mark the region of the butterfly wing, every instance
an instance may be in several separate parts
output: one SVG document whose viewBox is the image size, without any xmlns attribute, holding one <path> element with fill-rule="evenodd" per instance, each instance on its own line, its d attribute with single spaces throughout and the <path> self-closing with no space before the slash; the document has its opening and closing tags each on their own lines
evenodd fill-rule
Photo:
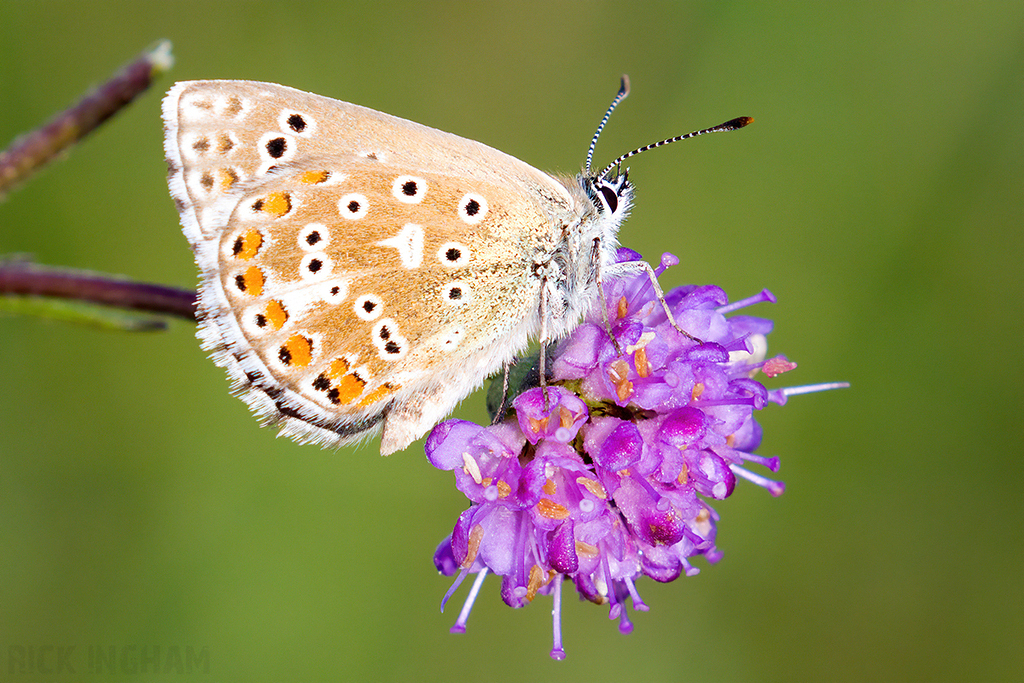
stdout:
<svg viewBox="0 0 1024 683">
<path fill-rule="evenodd" d="M 419 437 L 486 377 L 523 348 L 538 324 L 539 283 L 529 255 L 554 247 L 573 202 L 563 186 L 528 165 L 481 144 L 357 106 L 271 84 L 234 81 L 177 83 L 163 104 L 171 190 L 202 275 L 199 336 L 232 378 L 236 391 L 266 423 L 276 423 L 297 440 L 339 445 L 361 439 L 383 426 L 382 453 L 397 451 Z"/>
</svg>

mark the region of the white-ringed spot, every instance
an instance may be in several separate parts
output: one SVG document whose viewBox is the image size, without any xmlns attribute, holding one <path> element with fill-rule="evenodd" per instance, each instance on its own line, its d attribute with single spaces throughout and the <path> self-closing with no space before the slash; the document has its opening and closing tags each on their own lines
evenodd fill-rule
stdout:
<svg viewBox="0 0 1024 683">
<path fill-rule="evenodd" d="M 300 274 L 303 279 L 309 281 L 317 281 L 329 276 L 333 268 L 333 261 L 323 252 L 315 252 L 304 255 L 300 263 Z"/>
<path fill-rule="evenodd" d="M 473 293 L 471 287 L 468 282 L 461 280 L 456 280 L 443 286 L 441 290 L 441 298 L 444 303 L 448 305 L 457 307 L 462 306 L 471 302 L 473 298 Z"/>
<path fill-rule="evenodd" d="M 257 336 L 265 334 L 273 330 L 266 323 L 264 307 L 261 303 L 247 308 L 242 320 L 244 331 L 251 335 Z"/>
<path fill-rule="evenodd" d="M 328 304 L 336 305 L 344 301 L 348 293 L 348 283 L 343 280 L 335 280 L 323 284 L 321 290 L 320 299 Z"/>
<path fill-rule="evenodd" d="M 356 298 L 352 308 L 359 319 L 366 321 L 373 321 L 381 315 L 383 307 L 383 302 L 381 298 L 374 294 L 364 294 Z"/>
<path fill-rule="evenodd" d="M 397 337 L 378 346 L 378 354 L 381 359 L 387 361 L 394 361 L 399 360 L 407 355 L 408 345 L 406 341 L 403 337 Z"/>
<path fill-rule="evenodd" d="M 458 242 L 448 242 L 441 245 L 437 252 L 437 257 L 442 265 L 448 267 L 462 267 L 468 264 L 470 259 L 470 251 L 468 247 Z"/>
<path fill-rule="evenodd" d="M 316 129 L 316 122 L 309 114 L 288 109 L 282 111 L 278 118 L 278 124 L 281 131 L 290 134 L 299 135 L 303 137 L 310 137 Z"/>
<path fill-rule="evenodd" d="M 328 229 L 324 224 L 318 223 L 310 223 L 298 232 L 297 241 L 300 247 L 305 251 L 322 251 L 330 242 L 330 234 Z"/>
<path fill-rule="evenodd" d="M 291 160 L 296 153 L 297 143 L 295 136 L 271 131 L 261 136 L 257 145 L 259 155 L 265 162 L 273 164 L 282 164 Z"/>
<path fill-rule="evenodd" d="M 468 193 L 460 200 L 458 208 L 459 217 L 466 223 L 471 225 L 476 224 L 483 220 L 488 211 L 488 205 L 486 200 L 480 195 L 473 193 Z"/>
<path fill-rule="evenodd" d="M 393 248 L 397 250 L 403 267 L 407 269 L 417 268 L 422 264 L 423 256 L 424 231 L 422 226 L 410 222 L 404 226 L 398 234 L 393 237 L 376 242 L 380 246 Z"/>
<path fill-rule="evenodd" d="M 360 194 L 355 193 L 351 193 L 343 196 L 338 202 L 339 213 L 342 217 L 353 220 L 360 219 L 366 215 L 368 210 L 368 203 L 366 197 Z"/>
<path fill-rule="evenodd" d="M 379 345 L 397 336 L 400 336 L 396 322 L 393 319 L 385 318 L 378 321 L 373 327 L 373 331 L 374 343 Z"/>
<path fill-rule="evenodd" d="M 392 188 L 392 195 L 401 202 L 409 204 L 415 204 L 421 202 L 425 196 L 427 189 L 427 182 L 421 178 L 410 176 L 398 176 L 394 182 Z"/>
</svg>

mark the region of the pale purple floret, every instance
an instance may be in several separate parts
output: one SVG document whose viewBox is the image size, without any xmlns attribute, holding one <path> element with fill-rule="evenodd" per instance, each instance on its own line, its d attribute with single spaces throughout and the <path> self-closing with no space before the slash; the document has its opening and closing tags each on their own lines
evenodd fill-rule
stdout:
<svg viewBox="0 0 1024 683">
<path fill-rule="evenodd" d="M 444 602 L 470 573 L 479 575 L 452 631 L 461 632 L 486 573 L 501 576 L 501 598 L 512 607 L 525 606 L 539 594 L 554 596 L 554 658 L 563 659 L 559 613 L 563 578 L 572 581 L 581 598 L 607 605 L 624 633 L 633 630 L 625 608 L 627 597 L 635 610 L 647 611 L 634 586 L 641 575 L 665 582 L 700 572 L 689 560 L 698 555 L 713 563 L 722 557 L 715 544 L 717 514 L 706 501 L 730 496 L 739 476 L 780 495 L 784 485 L 743 468 L 745 460 L 776 472 L 779 459 L 754 455 L 762 434 L 752 412 L 806 389 L 768 391 L 753 377 L 761 373 L 772 376 L 796 367 L 782 356 L 765 361 L 765 335 L 771 331 L 772 321 L 746 316 L 724 317 L 742 306 L 775 300 L 769 291 L 730 305 L 720 287 L 678 287 L 664 298 L 681 328 L 704 342 L 698 343 L 674 329 L 646 273 L 605 281 L 608 321 L 622 355 L 607 333 L 599 307 L 559 346 L 552 356 L 551 385 L 524 391 L 513 400 L 511 414 L 500 424 L 485 427 L 456 419 L 435 427 L 425 444 L 428 460 L 438 468 L 455 471 L 457 488 L 472 502 L 434 554 L 435 566 L 445 575 L 458 574 Z M 639 261 L 637 253 L 622 249 L 619 261 Z M 678 261 L 666 254 L 656 273 Z"/>
</svg>

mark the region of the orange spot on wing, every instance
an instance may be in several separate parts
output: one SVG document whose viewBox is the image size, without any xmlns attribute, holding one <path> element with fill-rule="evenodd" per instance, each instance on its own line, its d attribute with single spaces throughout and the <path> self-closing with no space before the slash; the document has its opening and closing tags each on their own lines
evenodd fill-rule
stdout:
<svg viewBox="0 0 1024 683">
<path fill-rule="evenodd" d="M 294 367 L 305 367 L 309 365 L 312 360 L 312 341 L 302 335 L 296 334 L 290 337 L 285 343 L 282 349 L 286 349 L 290 355 L 290 359 L 287 364 Z"/>
<path fill-rule="evenodd" d="M 307 171 L 302 174 L 299 179 L 301 183 L 310 184 L 317 184 L 325 182 L 330 178 L 330 171 Z"/>
<path fill-rule="evenodd" d="M 221 190 L 225 191 L 229 190 L 239 179 L 238 173 L 234 169 L 226 168 L 219 171 Z"/>
<path fill-rule="evenodd" d="M 322 391 L 327 391 L 327 398 L 336 405 L 348 405 L 358 400 L 368 382 L 354 372 L 349 361 L 344 358 L 335 358 L 330 364 L 327 370 L 320 375 L 318 382 L 323 381 L 323 385 L 318 388 Z M 384 383 L 364 398 L 359 405 L 366 406 L 379 401 L 388 395 L 400 389 L 400 385 L 389 383 Z"/>
<path fill-rule="evenodd" d="M 336 386 L 338 402 L 342 404 L 349 404 L 356 400 L 362 392 L 367 382 L 352 372 L 341 377 Z"/>
<path fill-rule="evenodd" d="M 235 257 L 244 260 L 250 260 L 256 256 L 263 243 L 263 236 L 258 230 L 250 229 L 241 235 L 236 239 L 233 251 Z"/>
<path fill-rule="evenodd" d="M 401 386 L 389 383 L 384 383 L 368 394 L 364 399 L 360 401 L 359 406 L 363 407 L 371 405 L 396 392 Z"/>
<path fill-rule="evenodd" d="M 350 366 L 349 362 L 343 358 L 337 358 L 331 362 L 329 370 L 327 374 L 329 379 L 335 380 L 348 373 Z"/>
<path fill-rule="evenodd" d="M 275 329 L 280 330 L 288 319 L 287 312 L 281 302 L 277 300 L 272 300 L 268 302 L 265 311 L 265 315 L 269 324 Z"/>
<path fill-rule="evenodd" d="M 263 198 L 260 211 L 271 215 L 276 218 L 280 218 L 289 212 L 292 207 L 290 195 L 286 192 L 276 192 L 270 194 Z"/>
<path fill-rule="evenodd" d="M 237 281 L 240 290 L 244 293 L 253 296 L 258 296 L 262 294 L 265 281 L 263 273 L 257 266 L 250 266 L 243 274 L 239 276 L 240 280 Z"/>
</svg>

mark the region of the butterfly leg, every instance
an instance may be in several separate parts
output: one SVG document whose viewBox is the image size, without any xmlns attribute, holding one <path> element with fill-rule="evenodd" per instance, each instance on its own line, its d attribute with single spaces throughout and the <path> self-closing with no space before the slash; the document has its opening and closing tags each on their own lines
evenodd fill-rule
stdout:
<svg viewBox="0 0 1024 683">
<path fill-rule="evenodd" d="M 666 314 L 668 320 L 675 330 L 689 339 L 703 345 L 703 341 L 682 329 L 676 321 L 672 312 L 665 299 L 664 293 L 658 282 L 656 273 L 650 263 L 642 261 L 627 261 L 614 264 L 610 269 L 616 273 L 625 273 L 643 271 L 647 276 L 655 291 L 657 298 Z M 599 267 L 597 273 L 598 282 L 601 282 L 601 271 Z M 607 322 L 607 306 L 605 305 L 604 317 Z M 602 304 L 604 304 L 602 287 Z M 606 327 L 611 335 L 610 328 Z"/>
<path fill-rule="evenodd" d="M 492 426 L 501 422 L 504 418 L 508 408 L 508 399 L 510 384 L 510 374 L 512 366 L 516 364 L 516 359 L 514 358 L 504 364 L 503 370 L 502 396 L 498 407 L 492 419 Z"/>
</svg>

